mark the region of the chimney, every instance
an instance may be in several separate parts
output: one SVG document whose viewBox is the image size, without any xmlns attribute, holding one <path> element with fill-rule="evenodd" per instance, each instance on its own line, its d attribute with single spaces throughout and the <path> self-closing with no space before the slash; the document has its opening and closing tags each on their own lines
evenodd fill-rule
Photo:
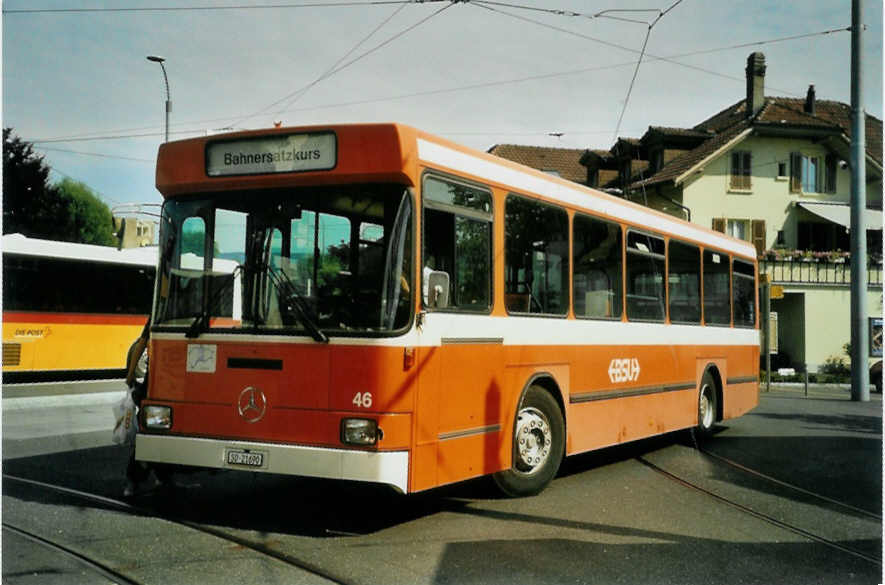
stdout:
<svg viewBox="0 0 885 585">
<path fill-rule="evenodd" d="M 813 84 L 809 86 L 807 93 L 804 109 L 805 112 L 811 115 L 815 115 L 816 100 L 815 89 Z"/>
<path fill-rule="evenodd" d="M 748 118 L 754 116 L 760 111 L 764 104 L 764 77 L 766 68 L 764 54 L 760 52 L 755 52 L 750 54 L 747 60 L 746 75 L 746 85 L 747 89 L 746 100 L 746 114 Z"/>
</svg>

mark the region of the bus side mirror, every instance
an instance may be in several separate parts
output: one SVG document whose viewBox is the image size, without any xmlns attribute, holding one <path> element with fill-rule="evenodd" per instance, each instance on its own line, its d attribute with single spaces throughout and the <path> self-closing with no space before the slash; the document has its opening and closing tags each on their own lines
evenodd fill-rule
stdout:
<svg viewBox="0 0 885 585">
<path fill-rule="evenodd" d="M 449 301 L 449 287 L 450 281 L 448 273 L 443 271 L 431 271 L 428 276 L 428 296 L 427 303 L 428 307 L 435 309 L 439 309 L 448 307 Z"/>
</svg>

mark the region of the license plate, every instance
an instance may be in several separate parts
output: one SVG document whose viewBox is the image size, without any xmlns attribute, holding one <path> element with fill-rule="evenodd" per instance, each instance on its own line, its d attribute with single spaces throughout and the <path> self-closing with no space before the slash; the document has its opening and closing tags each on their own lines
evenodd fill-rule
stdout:
<svg viewBox="0 0 885 585">
<path fill-rule="evenodd" d="M 237 450 L 227 450 L 226 455 L 226 463 L 232 465 L 238 465 L 250 467 L 261 467 L 264 462 L 264 454 L 260 452 Z"/>
</svg>

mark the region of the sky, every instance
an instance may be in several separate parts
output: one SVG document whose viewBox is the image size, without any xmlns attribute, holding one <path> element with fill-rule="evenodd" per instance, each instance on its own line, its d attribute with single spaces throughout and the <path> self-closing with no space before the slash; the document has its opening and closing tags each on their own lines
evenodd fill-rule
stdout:
<svg viewBox="0 0 885 585">
<path fill-rule="evenodd" d="M 243 129 L 348 122 L 401 122 L 480 150 L 502 143 L 607 150 L 619 136 L 641 137 L 649 126 L 691 127 L 744 98 L 746 58 L 754 50 L 766 54 L 766 96 L 804 97 L 811 83 L 818 98 L 850 103 L 851 0 L 544 0 L 397 1 L 389 0 L 7 0 L 2 3 L 2 122 L 44 156 L 54 182 L 69 177 L 87 184 L 115 211 L 124 212 L 129 204 L 160 204 L 162 200 L 154 185 L 155 157 L 164 136 L 166 90 L 160 65 L 145 59 L 149 55 L 164 56 L 172 104 L 170 140 Z M 882 0 L 864 0 L 864 107 L 868 113 L 882 119 Z"/>
</svg>

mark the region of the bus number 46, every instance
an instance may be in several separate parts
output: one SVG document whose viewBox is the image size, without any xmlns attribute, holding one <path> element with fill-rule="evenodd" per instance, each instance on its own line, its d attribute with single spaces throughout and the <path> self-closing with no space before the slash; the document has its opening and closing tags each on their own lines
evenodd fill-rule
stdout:
<svg viewBox="0 0 885 585">
<path fill-rule="evenodd" d="M 358 408 L 371 408 L 373 401 L 372 393 L 368 392 L 363 393 L 357 392 L 353 398 L 352 403 Z"/>
</svg>

